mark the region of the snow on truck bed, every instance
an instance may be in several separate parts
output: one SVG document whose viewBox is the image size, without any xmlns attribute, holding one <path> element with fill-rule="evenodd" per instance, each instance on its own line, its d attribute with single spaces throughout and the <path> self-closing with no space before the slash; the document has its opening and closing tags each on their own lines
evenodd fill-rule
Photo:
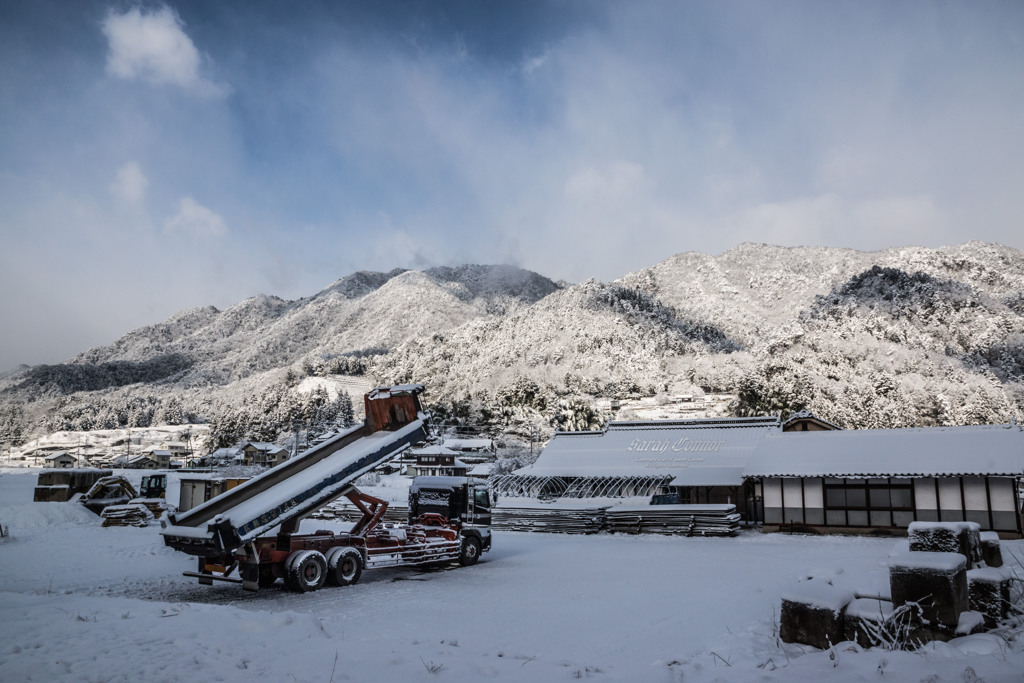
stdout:
<svg viewBox="0 0 1024 683">
<path fill-rule="evenodd" d="M 362 459 L 385 447 L 390 443 L 398 441 L 421 428 L 423 424 L 422 420 L 417 420 L 396 431 L 379 431 L 361 438 L 286 478 L 267 489 L 254 494 L 208 521 L 212 523 L 228 519 L 237 530 L 263 515 L 322 485 L 325 480 L 356 464 Z M 312 498 L 327 499 L 349 487 L 354 480 L 377 463 L 373 462 L 315 493 Z M 166 535 L 198 538 L 211 537 L 205 521 L 197 527 L 168 524 L 162 533 Z M 243 540 L 257 536 L 276 526 L 291 507 L 264 523 L 260 523 L 243 534 Z M 228 492 L 241 498 L 247 488 L 258 481 L 254 479 Z M 268 477 L 275 475 L 272 470 L 261 476 Z M 191 515 L 202 509 L 197 508 L 185 515 Z"/>
</svg>

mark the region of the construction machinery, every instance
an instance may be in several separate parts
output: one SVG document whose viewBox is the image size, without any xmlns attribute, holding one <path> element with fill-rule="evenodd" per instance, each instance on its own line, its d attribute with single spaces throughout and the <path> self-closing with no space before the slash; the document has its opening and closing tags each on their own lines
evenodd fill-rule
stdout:
<svg viewBox="0 0 1024 683">
<path fill-rule="evenodd" d="M 167 483 L 167 473 L 157 473 L 142 477 L 139 492 L 139 497 L 145 499 L 164 499 L 166 495 Z"/>
<path fill-rule="evenodd" d="M 353 483 L 362 475 L 429 437 L 428 417 L 423 411 L 417 396 L 424 390 L 421 383 L 375 389 L 364 396 L 366 421 L 182 514 L 167 513 L 161 520 L 165 544 L 198 558 L 198 570 L 184 573 L 210 586 L 214 581 L 234 582 L 253 592 L 282 578 L 288 588 L 301 592 L 317 590 L 326 583 L 345 586 L 357 582 L 364 568 L 442 563 L 473 564 L 490 545 L 490 501 L 486 486 L 473 480 L 413 482 L 410 496 L 416 496 L 417 507 L 410 506 L 410 524 L 381 524 L 388 502 L 360 492 Z M 299 524 L 304 517 L 343 495 L 363 513 L 347 533 L 324 531 L 299 535 Z"/>
</svg>

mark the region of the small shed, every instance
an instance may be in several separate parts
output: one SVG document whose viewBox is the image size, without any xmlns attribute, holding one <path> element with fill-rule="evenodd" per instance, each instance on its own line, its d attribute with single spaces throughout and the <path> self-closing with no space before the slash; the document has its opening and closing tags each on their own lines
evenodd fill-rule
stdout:
<svg viewBox="0 0 1024 683">
<path fill-rule="evenodd" d="M 248 477 L 226 477 L 214 474 L 192 473 L 179 476 L 180 487 L 179 492 L 178 512 L 185 512 L 223 493 L 248 480 Z"/>
<path fill-rule="evenodd" d="M 44 459 L 47 468 L 70 468 L 76 466 L 76 458 L 64 452 L 58 452 L 45 457 Z"/>
<path fill-rule="evenodd" d="M 767 436 L 756 449 L 743 474 L 753 482 L 767 531 L 789 526 L 847 532 L 891 530 L 902 532 L 914 521 L 977 522 L 982 529 L 1020 536 L 1021 530 L 1019 482 L 1024 473 L 1024 431 L 1016 425 L 995 425 L 877 430 L 854 430 L 781 433 Z"/>
</svg>

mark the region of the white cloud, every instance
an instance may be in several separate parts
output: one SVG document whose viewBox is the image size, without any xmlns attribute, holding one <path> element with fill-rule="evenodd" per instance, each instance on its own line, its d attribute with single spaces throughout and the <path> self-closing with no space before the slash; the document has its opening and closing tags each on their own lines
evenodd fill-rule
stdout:
<svg viewBox="0 0 1024 683">
<path fill-rule="evenodd" d="M 791 246 L 812 245 L 849 247 L 867 250 L 875 250 L 899 245 L 914 244 L 937 246 L 948 241 L 948 217 L 929 196 L 891 196 L 852 201 L 833 192 L 812 197 L 780 202 L 768 202 L 756 205 L 741 212 L 733 219 L 737 241 L 761 242 Z"/>
<path fill-rule="evenodd" d="M 202 77 L 199 72 L 202 60 L 200 53 L 184 30 L 184 24 L 173 10 L 165 6 L 150 12 L 135 8 L 121 14 L 111 11 L 104 20 L 102 28 L 109 42 L 107 69 L 109 74 L 127 80 L 139 79 L 159 85 L 172 85 L 203 94 L 220 94 L 224 89 Z"/>
<path fill-rule="evenodd" d="M 222 217 L 213 211 L 199 204 L 191 197 L 183 197 L 180 202 L 178 213 L 166 221 L 164 229 L 167 234 L 185 234 L 204 239 L 210 239 L 220 237 L 227 233 L 227 227 Z"/>
<path fill-rule="evenodd" d="M 565 197 L 585 202 L 597 201 L 608 202 L 632 198 L 641 193 L 650 185 L 651 181 L 642 165 L 633 162 L 620 161 L 596 167 L 588 166 L 572 175 L 565 184 Z"/>
<path fill-rule="evenodd" d="M 528 58 L 523 62 L 522 70 L 525 75 L 530 75 L 535 71 L 541 68 L 549 61 L 550 53 L 546 51 L 538 56 Z"/>
<path fill-rule="evenodd" d="M 114 181 L 110 187 L 110 191 L 113 196 L 126 204 L 139 205 L 143 202 L 148 184 L 148 180 L 136 162 L 128 162 L 119 169 Z"/>
</svg>

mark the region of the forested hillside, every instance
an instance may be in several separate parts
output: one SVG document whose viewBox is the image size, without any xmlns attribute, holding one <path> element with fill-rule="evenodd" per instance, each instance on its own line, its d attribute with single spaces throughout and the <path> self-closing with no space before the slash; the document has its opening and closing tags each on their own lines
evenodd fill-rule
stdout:
<svg viewBox="0 0 1024 683">
<path fill-rule="evenodd" d="M 502 265 L 351 274 L 309 298 L 291 301 L 260 295 L 221 312 L 211 307 L 185 311 L 160 324 L 135 330 L 110 345 L 90 350 L 64 364 L 25 369 L 0 379 L 0 439 L 11 441 L 91 413 L 117 416 L 128 403 L 157 420 L 161 414 L 234 425 L 230 433 L 256 429 L 265 437 L 287 416 L 260 421 L 255 414 L 287 402 L 254 397 L 292 393 L 303 376 L 363 376 L 373 383 L 423 381 L 438 417 L 515 430 L 599 425 L 605 417 L 593 411 L 593 399 L 716 391 L 738 393 L 735 414 L 762 414 L 807 409 L 846 428 L 1002 422 L 1020 418 L 1024 407 L 1024 253 L 1001 246 L 970 243 L 941 249 L 908 248 L 869 253 L 827 248 L 789 248 L 744 244 L 718 256 L 686 252 L 609 284 L 593 281 L 561 286 L 538 274 Z M 231 421 L 242 410 L 249 419 Z"/>
</svg>

